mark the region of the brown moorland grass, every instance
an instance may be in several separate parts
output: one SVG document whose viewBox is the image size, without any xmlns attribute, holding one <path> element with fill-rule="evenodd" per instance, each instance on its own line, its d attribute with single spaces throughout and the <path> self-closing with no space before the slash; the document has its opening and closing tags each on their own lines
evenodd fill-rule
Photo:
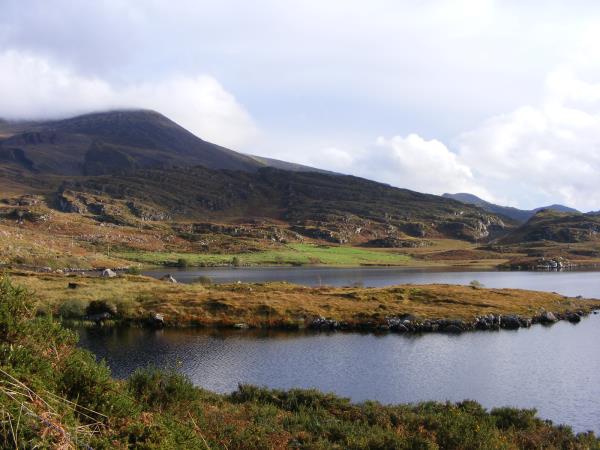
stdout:
<svg viewBox="0 0 600 450">
<path fill-rule="evenodd" d="M 484 314 L 515 314 L 530 318 L 544 311 L 559 313 L 600 308 L 600 301 L 566 297 L 558 294 L 514 289 L 490 289 L 451 285 L 404 285 L 381 288 L 342 288 L 326 287 L 312 288 L 283 283 L 210 285 L 192 284 L 174 284 L 142 276 L 126 275 L 111 279 L 93 277 L 15 272 L 10 275 L 16 282 L 34 292 L 39 300 L 39 308 L 59 315 L 67 303 L 82 312 L 91 300 L 103 300 L 115 306 L 121 319 L 143 320 L 153 313 L 162 313 L 168 326 L 230 326 L 240 322 L 259 327 L 301 327 L 314 318 L 320 316 L 354 325 L 369 323 L 384 323 L 386 318 L 410 314 L 419 319 L 451 319 L 470 320 Z M 68 283 L 74 283 L 76 288 L 69 288 Z"/>
</svg>

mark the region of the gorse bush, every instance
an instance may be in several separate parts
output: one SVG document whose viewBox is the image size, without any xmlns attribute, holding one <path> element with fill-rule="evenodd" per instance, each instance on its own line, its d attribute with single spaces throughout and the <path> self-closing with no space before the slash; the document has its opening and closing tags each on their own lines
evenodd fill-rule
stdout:
<svg viewBox="0 0 600 450">
<path fill-rule="evenodd" d="M 25 290 L 19 287 L 13 286 L 8 277 L 4 276 L 0 279 L 0 340 L 4 342 L 11 342 L 19 333 L 23 331 L 23 324 L 24 320 L 31 318 L 33 314 L 33 308 L 34 306 Z"/>
<path fill-rule="evenodd" d="M 131 266 L 127 268 L 126 273 L 130 275 L 140 275 L 142 272 L 141 268 L 138 266 Z"/>
<path fill-rule="evenodd" d="M 179 258 L 176 262 L 176 267 L 182 268 L 186 268 L 189 266 L 189 262 L 187 259 L 183 258 Z"/>
<path fill-rule="evenodd" d="M 376 402 L 355 404 L 346 399 L 312 390 L 273 390 L 244 385 L 231 395 L 219 395 L 195 388 L 187 378 L 175 372 L 151 368 L 138 370 L 126 381 L 115 381 L 105 363 L 97 361 L 91 353 L 76 348 L 76 335 L 64 328 L 50 316 L 36 317 L 30 293 L 12 284 L 7 277 L 0 279 L 0 443 L 0 448 L 82 448 L 205 449 L 209 448 L 244 449 L 296 448 L 333 449 L 588 449 L 599 448 L 600 443 L 592 433 L 575 435 L 568 427 L 555 427 L 535 416 L 535 411 L 501 408 L 488 412 L 476 402 L 467 401 L 456 404 L 428 402 L 415 405 L 384 406 Z"/>
<path fill-rule="evenodd" d="M 83 318 L 86 314 L 86 309 L 88 305 L 88 302 L 83 300 L 77 299 L 67 299 L 59 306 L 58 311 L 58 315 L 63 318 L 68 319 L 76 319 Z"/>
<path fill-rule="evenodd" d="M 109 301 L 103 300 L 92 300 L 88 305 L 85 310 L 86 315 L 90 316 L 100 314 L 107 313 L 112 315 L 116 315 L 118 311 L 117 310 L 117 306 L 113 303 Z"/>
<path fill-rule="evenodd" d="M 180 374 L 174 371 L 163 371 L 156 368 L 137 369 L 127 381 L 128 388 L 135 398 L 148 407 L 156 407 L 165 408 L 175 404 L 192 400 L 197 398 L 197 390 L 189 380 Z"/>
</svg>

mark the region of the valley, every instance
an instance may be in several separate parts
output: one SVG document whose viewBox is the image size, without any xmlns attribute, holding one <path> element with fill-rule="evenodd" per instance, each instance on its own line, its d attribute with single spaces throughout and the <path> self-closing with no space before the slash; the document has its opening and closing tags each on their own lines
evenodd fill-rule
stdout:
<svg viewBox="0 0 600 450">
<path fill-rule="evenodd" d="M 119 349 L 128 349 L 141 332 L 150 343 L 170 335 L 168 349 L 156 350 L 149 343 L 141 352 L 165 356 L 156 362 L 162 367 L 181 354 L 170 350 L 174 344 L 194 349 L 196 332 L 223 341 L 233 334 L 246 340 L 258 333 L 286 333 L 285 340 L 296 347 L 306 338 L 327 339 L 324 349 L 347 336 L 360 359 L 369 358 L 358 339 L 385 338 L 385 345 L 370 343 L 368 348 L 389 354 L 388 344 L 404 349 L 433 335 L 441 350 L 472 334 L 475 346 L 482 341 L 528 336 L 552 343 L 544 332 L 576 324 L 586 334 L 600 307 L 600 293 L 592 272 L 576 274 L 580 291 L 564 289 L 557 278 L 520 280 L 502 276 L 501 271 L 561 271 L 597 267 L 600 263 L 600 221 L 596 215 L 560 208 L 506 214 L 506 210 L 403 189 L 360 178 L 271 159 L 244 155 L 200 139 L 153 111 L 113 111 L 48 122 L 2 123 L 0 143 L 0 259 L 5 297 L 28 295 L 27 311 L 36 327 L 67 325 L 77 330 L 85 347 L 105 356 L 116 372 L 125 366 L 130 382 L 113 381 L 90 356 L 84 367 L 99 372 L 112 391 L 144 393 L 135 383 L 164 376 L 184 387 L 190 408 L 209 408 L 216 416 L 250 423 L 259 420 L 255 408 L 272 408 L 269 399 L 298 395 L 321 404 L 333 401 L 336 416 L 342 403 L 359 415 L 372 403 L 358 404 L 314 391 L 269 391 L 247 386 L 217 394 L 195 388 L 179 374 L 147 369 L 131 355 L 123 360 L 115 359 Z M 281 435 L 265 429 L 258 445 L 281 447 L 292 441 L 327 446 L 337 439 L 322 440 L 319 432 L 302 422 L 290 427 L 274 421 L 271 426 L 282 427 Z M 327 282 L 326 271 L 364 270 L 423 270 L 423 278 L 382 273 L 381 285 L 348 281 Z M 525 410 L 510 410 L 509 414 L 529 416 L 527 431 L 490 430 L 515 448 L 539 434 L 558 430 Z M 291 272 L 281 272 L 285 278 L 241 280 L 244 270 L 277 270 L 316 270 L 310 283 L 296 282 Z M 556 438 L 578 449 L 597 442 L 595 435 L 581 433 L 588 422 L 577 416 L 577 430 Z M 453 404 L 426 403 L 401 413 L 423 420 L 433 407 L 437 417 L 448 417 Z M 206 437 L 212 442 L 229 442 L 233 448 L 245 448 L 239 435 L 227 428 Z M 181 417 L 166 404 L 152 413 L 164 420 L 214 420 L 205 415 Z M 255 380 L 279 387 L 274 376 L 253 378 L 253 368 L 244 366 L 237 381 Z M 381 433 L 386 443 L 405 442 L 407 437 L 369 425 L 368 432 Z M 217 282 L 202 271 L 230 271 L 228 282 Z M 500 424 L 495 415 L 469 403 L 488 424 Z M 346 422 L 339 422 L 343 439 L 355 439 Z M 420 354 L 411 357 L 424 372 L 432 372 Z M 474 441 L 461 437 L 447 448 L 464 448 Z M 364 400 L 364 396 L 334 386 L 335 392 Z M 565 418 L 543 402 L 546 417 Z M 100 435 L 84 438 L 91 442 L 111 434 L 104 424 Z M 402 407 L 375 406 L 380 416 Z M 437 435 L 422 442 L 444 445 L 448 442 Z M 428 393 L 434 401 L 448 398 L 449 392 Z M 308 364 L 301 383 L 312 378 L 313 365 Z M 221 379 L 228 364 L 220 362 L 215 376 Z M 202 361 L 213 364 L 210 345 Z M 193 273 L 184 284 L 176 279 L 187 272 Z M 88 398 L 92 406 L 103 394 L 95 393 Z M 197 366 L 185 374 L 196 381 Z M 161 271 L 160 280 L 142 274 Z M 128 432 L 131 439 L 153 439 Z M 355 448 L 372 448 L 369 440 Z M 318 359 L 317 355 L 303 349 L 302 354 Z M 27 342 L 36 352 L 41 343 Z M 207 379 L 195 383 L 212 388 Z M 311 418 L 317 412 L 301 407 Z M 170 433 L 173 427 L 164 425 L 161 432 Z M 153 409 L 146 404 L 136 406 L 145 411 Z M 398 423 L 411 426 L 404 416 Z M 290 377 L 285 370 L 277 380 Z M 540 442 L 555 442 L 546 435 Z M 367 427 L 357 433 L 364 439 Z M 444 424 L 435 433 L 449 430 Z M 420 401 L 403 397 L 397 401 Z"/>
</svg>

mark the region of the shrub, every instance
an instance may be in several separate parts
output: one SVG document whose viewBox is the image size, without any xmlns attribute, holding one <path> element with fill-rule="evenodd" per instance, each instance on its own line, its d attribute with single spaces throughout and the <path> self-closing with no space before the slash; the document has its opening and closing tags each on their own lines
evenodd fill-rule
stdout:
<svg viewBox="0 0 600 450">
<path fill-rule="evenodd" d="M 58 313 L 59 316 L 66 319 L 73 319 L 82 318 L 86 315 L 86 311 L 88 307 L 88 303 L 86 301 L 79 299 L 67 299 L 59 306 Z"/>
<path fill-rule="evenodd" d="M 140 267 L 138 266 L 129 266 L 131 267 L 127 268 L 126 273 L 132 275 L 140 275 L 142 272 Z"/>
<path fill-rule="evenodd" d="M 90 353 L 82 350 L 76 350 L 69 357 L 60 373 L 59 386 L 60 391 L 70 400 L 78 404 L 95 411 L 103 413 L 109 410 L 110 396 L 113 384 L 110 371 L 104 363 L 97 363 L 94 356 Z"/>
<path fill-rule="evenodd" d="M 207 276 L 198 276 L 200 277 L 196 277 L 193 281 L 193 283 L 195 283 L 203 285 L 211 285 L 213 282 L 211 278 Z"/>
<path fill-rule="evenodd" d="M 127 381 L 128 390 L 134 395 L 134 397 L 149 407 L 155 407 L 166 408 L 171 405 L 186 401 L 191 401 L 197 397 L 197 392 L 191 381 L 184 376 L 174 371 L 163 371 L 152 367 L 136 370 Z"/>
<path fill-rule="evenodd" d="M 176 262 L 176 267 L 183 268 L 187 268 L 189 265 L 189 263 L 187 259 L 183 258 L 179 258 Z"/>
<path fill-rule="evenodd" d="M 241 264 L 240 259 L 236 256 L 234 256 L 231 260 L 230 264 L 234 267 L 239 267 Z"/>
<path fill-rule="evenodd" d="M 492 409 L 491 414 L 496 419 L 496 426 L 500 429 L 505 430 L 513 428 L 520 430 L 527 430 L 535 427 L 536 421 L 536 409 L 518 409 L 507 407 L 502 408 L 498 408 Z"/>
<path fill-rule="evenodd" d="M 94 300 L 89 303 L 85 310 L 85 314 L 89 316 L 99 314 L 108 313 L 112 315 L 117 315 L 117 307 L 111 302 L 104 300 Z"/>
<path fill-rule="evenodd" d="M 22 323 L 24 319 L 33 317 L 33 304 L 29 299 L 29 295 L 25 289 L 13 285 L 7 276 L 3 276 L 0 280 L 0 340 L 5 341 L 12 341 L 22 329 Z"/>
</svg>

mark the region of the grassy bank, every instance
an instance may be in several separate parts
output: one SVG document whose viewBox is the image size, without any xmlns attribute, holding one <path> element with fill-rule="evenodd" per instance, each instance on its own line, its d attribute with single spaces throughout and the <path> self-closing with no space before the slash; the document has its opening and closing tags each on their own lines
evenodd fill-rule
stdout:
<svg viewBox="0 0 600 450">
<path fill-rule="evenodd" d="M 549 448 L 580 449 L 599 448 L 600 442 L 592 433 L 575 435 L 568 427 L 558 427 L 536 417 L 534 410 L 499 408 L 488 411 L 472 400 L 455 404 L 427 402 L 416 405 L 383 406 L 375 402 L 355 404 L 345 399 L 311 390 L 277 391 L 243 385 L 231 395 L 218 395 L 192 386 L 188 380 L 177 374 L 150 369 L 138 371 L 127 382 L 113 379 L 108 368 L 87 352 L 76 348 L 76 336 L 47 317 L 36 317 L 34 303 L 30 294 L 3 278 L 0 283 L 0 444 L 4 448 L 80 448 L 111 449 L 115 448 L 258 449 L 306 448 L 315 449 L 529 449 Z"/>
<path fill-rule="evenodd" d="M 302 265 L 313 264 L 345 266 L 374 265 L 406 265 L 413 261 L 411 257 L 403 253 L 386 249 L 367 249 L 348 246 L 336 246 L 296 243 L 298 244 L 288 244 L 281 248 L 261 251 L 229 254 L 169 252 L 153 252 L 123 251 L 113 254 L 119 258 L 151 265 L 159 265 L 174 266 L 183 264 L 193 266 L 218 266 L 234 264 L 239 265 L 275 265 L 279 264 L 292 265 Z"/>
<path fill-rule="evenodd" d="M 544 311 L 563 313 L 600 307 L 600 302 L 566 297 L 557 294 L 511 289 L 487 289 L 476 286 L 434 285 L 408 285 L 380 288 L 338 288 L 326 287 L 312 288 L 282 283 L 213 285 L 197 283 L 191 284 L 174 284 L 142 276 L 126 275 L 110 279 L 94 277 L 15 272 L 11 275 L 18 283 L 37 293 L 41 310 L 68 318 L 83 318 L 91 301 L 100 300 L 110 304 L 115 317 L 122 319 L 143 320 L 153 313 L 164 314 L 167 325 L 182 326 L 190 325 L 227 326 L 242 323 L 258 327 L 303 327 L 316 317 L 324 317 L 353 326 L 364 324 L 386 324 L 386 318 L 410 315 L 420 319 L 454 319 L 470 321 L 478 316 L 490 314 L 514 314 L 526 317 L 532 317 Z"/>
</svg>

